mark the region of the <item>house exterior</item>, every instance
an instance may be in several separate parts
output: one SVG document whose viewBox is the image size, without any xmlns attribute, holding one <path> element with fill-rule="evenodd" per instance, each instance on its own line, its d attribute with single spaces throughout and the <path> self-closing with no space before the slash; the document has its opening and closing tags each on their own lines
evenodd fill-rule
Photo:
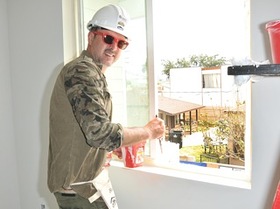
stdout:
<svg viewBox="0 0 280 209">
<path fill-rule="evenodd" d="M 170 70 L 170 77 L 168 81 L 162 84 L 163 87 L 161 87 L 162 91 L 159 93 L 163 96 L 193 103 L 204 106 L 213 107 L 233 108 L 236 107 L 236 102 L 245 101 L 245 92 L 242 86 L 235 85 L 235 77 L 227 74 L 227 70 L 228 66 L 223 66 L 218 69 L 204 70 L 200 67 L 184 68 L 176 68 Z"/>
<path fill-rule="evenodd" d="M 198 110 L 204 107 L 204 106 L 197 104 L 184 101 L 161 96 L 158 97 L 158 101 L 159 107 L 158 105 L 159 113 L 159 117 L 163 119 L 165 122 L 166 127 L 170 130 L 181 124 L 190 126 L 189 127 L 189 131 L 191 135 L 192 129 L 192 124 L 193 120 L 197 121 L 198 119 Z M 193 112 L 195 113 L 195 118 L 191 117 Z"/>
</svg>

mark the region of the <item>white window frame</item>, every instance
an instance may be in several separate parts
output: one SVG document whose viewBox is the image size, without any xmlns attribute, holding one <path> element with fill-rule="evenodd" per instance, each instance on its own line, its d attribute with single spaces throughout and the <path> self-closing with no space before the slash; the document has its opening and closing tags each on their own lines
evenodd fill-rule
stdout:
<svg viewBox="0 0 280 209">
<path fill-rule="evenodd" d="M 180 163 L 163 163 L 157 159 L 159 157 L 159 153 L 161 149 L 158 140 L 150 140 L 150 156 L 145 159 L 147 167 L 140 168 L 140 170 L 150 171 L 155 172 L 155 170 L 163 175 L 167 175 L 171 176 L 202 181 L 236 187 L 250 189 L 251 187 L 251 173 L 252 169 L 251 160 L 252 155 L 251 154 L 251 82 L 248 82 L 246 87 L 247 91 L 246 92 L 247 96 L 246 105 L 246 122 L 245 145 L 245 166 L 244 172 L 238 172 L 230 170 L 226 170 L 216 169 L 201 167 L 193 165 L 187 165 Z M 152 14 L 153 8 L 153 1 L 146 0 L 146 22 L 148 22 L 147 27 L 147 42 L 148 70 L 149 83 L 150 111 L 150 118 L 152 118 L 158 113 L 157 88 L 157 84 L 155 68 L 154 64 L 153 35 L 153 18 Z M 154 169 L 149 169 L 151 165 Z M 213 73 L 209 71 L 208 73 Z"/>
<path fill-rule="evenodd" d="M 201 167 L 193 165 L 189 165 L 177 163 L 163 163 L 157 160 L 158 154 L 160 148 L 158 140 L 150 140 L 150 156 L 146 157 L 144 166 L 136 168 L 131 168 L 137 171 L 153 173 L 170 176 L 177 178 L 181 178 L 206 182 L 241 188 L 250 189 L 251 187 L 251 172 L 252 170 L 251 155 L 252 157 L 251 148 L 251 82 L 247 82 L 247 87 L 246 116 L 247 125 L 246 123 L 245 144 L 245 172 L 233 172 L 233 171 L 208 168 Z M 156 74 L 154 68 L 154 57 L 153 42 L 153 20 L 152 15 L 153 1 L 146 0 L 146 16 L 148 24 L 147 25 L 147 63 L 149 71 L 148 75 L 150 104 L 149 115 L 152 119 L 157 113 L 158 102 L 157 99 L 157 85 Z M 76 27 L 76 31 L 82 30 L 82 26 L 80 7 L 82 0 L 63 0 L 63 5 L 64 13 L 63 17 L 64 25 L 67 25 L 67 21 L 71 17 L 75 19 Z M 67 41 L 67 44 L 64 44 L 64 47 L 68 45 L 72 42 L 74 47 L 66 49 L 67 55 L 65 58 L 66 61 L 77 55 L 77 51 L 81 50 L 81 41 L 77 32 L 73 31 L 66 33 L 65 31 L 69 31 L 69 28 L 64 28 L 64 33 L 69 35 L 64 37 L 64 41 L 68 40 L 69 36 L 72 37 L 71 42 Z M 112 162 L 112 166 L 119 166 L 123 167 L 123 163 L 119 161 Z M 65 12 L 68 9 L 72 10 L 72 14 Z"/>
<path fill-rule="evenodd" d="M 250 80 L 246 85 L 246 92 L 247 96 L 246 103 L 246 119 L 245 142 L 245 162 L 244 171 L 240 172 L 232 169 L 226 169 L 226 166 L 222 169 L 202 167 L 195 165 L 186 164 L 170 162 L 163 162 L 159 160 L 160 156 L 160 146 L 158 140 L 151 140 L 150 147 L 150 155 L 145 158 L 144 168 L 137 168 L 137 170 L 155 173 L 174 177 L 200 181 L 205 182 L 246 189 L 251 189 L 251 179 L 252 165 L 251 158 L 252 160 L 251 141 L 251 93 L 252 83 Z M 155 109 L 155 106 L 150 106 L 151 110 Z M 154 94 L 153 98 L 157 98 Z M 155 105 L 157 102 L 155 100 Z"/>
</svg>

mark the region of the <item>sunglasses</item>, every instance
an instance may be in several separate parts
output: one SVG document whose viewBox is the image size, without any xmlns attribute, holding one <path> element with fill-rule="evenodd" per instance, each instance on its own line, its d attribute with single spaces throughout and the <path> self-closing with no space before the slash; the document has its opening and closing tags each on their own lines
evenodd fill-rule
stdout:
<svg viewBox="0 0 280 209">
<path fill-rule="evenodd" d="M 103 39 L 104 43 L 105 43 L 109 45 L 114 44 L 112 43 L 117 42 L 117 44 L 118 48 L 123 50 L 127 48 L 126 47 L 130 44 L 124 40 L 120 40 L 116 38 L 111 35 L 97 31 L 96 31 L 92 33 L 103 36 Z"/>
</svg>

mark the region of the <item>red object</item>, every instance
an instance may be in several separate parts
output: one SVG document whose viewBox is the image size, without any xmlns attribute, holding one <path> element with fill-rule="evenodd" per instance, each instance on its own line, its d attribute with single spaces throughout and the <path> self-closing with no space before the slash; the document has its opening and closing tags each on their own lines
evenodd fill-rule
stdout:
<svg viewBox="0 0 280 209">
<path fill-rule="evenodd" d="M 274 200 L 273 204 L 272 209 L 280 209 L 280 183 L 279 181 L 277 189 L 275 193 Z"/>
<path fill-rule="evenodd" d="M 273 64 L 280 64 L 280 20 L 277 20 L 269 22 L 266 25 L 266 29 L 267 29 L 270 41 L 270 45 L 272 54 L 272 58 Z"/>
<path fill-rule="evenodd" d="M 127 167 L 132 168 L 142 166 L 144 161 L 144 151 L 145 143 L 140 143 L 135 145 L 129 146 L 122 148 L 122 156 L 124 160 L 124 165 Z"/>
</svg>

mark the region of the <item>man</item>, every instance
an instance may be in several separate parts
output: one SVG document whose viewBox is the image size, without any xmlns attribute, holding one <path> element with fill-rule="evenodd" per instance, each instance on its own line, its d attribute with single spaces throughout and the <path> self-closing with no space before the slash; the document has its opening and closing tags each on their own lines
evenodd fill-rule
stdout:
<svg viewBox="0 0 280 209">
<path fill-rule="evenodd" d="M 113 150 L 121 157 L 120 147 L 131 145 L 150 139 L 155 139 L 162 136 L 164 132 L 164 125 L 162 120 L 158 118 L 154 118 L 143 127 L 133 128 L 126 128 L 119 124 L 111 123 L 112 109 L 112 105 L 111 96 L 109 92 L 104 74 L 108 67 L 118 60 L 122 52 L 128 45 L 127 25 L 128 17 L 127 13 L 120 7 L 113 5 L 109 5 L 99 9 L 88 24 L 88 43 L 87 50 L 84 50 L 79 57 L 64 66 L 59 75 L 55 84 L 52 95 L 50 105 L 50 135 L 49 150 L 48 173 L 48 186 L 50 190 L 54 194 L 61 209 L 89 209 L 112 208 L 117 209 L 117 205 L 115 199 L 108 176 L 106 166 L 106 159 Z"/>
</svg>

